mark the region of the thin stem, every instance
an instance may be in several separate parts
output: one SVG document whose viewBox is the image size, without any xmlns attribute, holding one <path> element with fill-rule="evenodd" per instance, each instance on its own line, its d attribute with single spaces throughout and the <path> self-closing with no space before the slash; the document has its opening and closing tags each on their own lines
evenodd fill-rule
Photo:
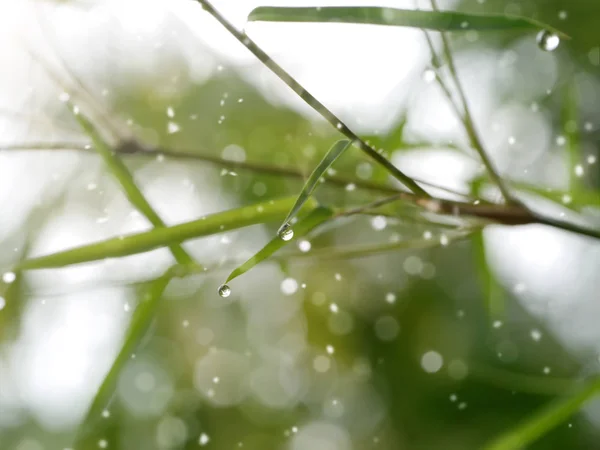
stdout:
<svg viewBox="0 0 600 450">
<path fill-rule="evenodd" d="M 443 50 L 450 74 L 454 82 L 460 99 L 464 109 L 463 122 L 467 134 L 472 145 L 478 153 L 491 178 L 495 182 L 503 196 L 508 203 L 520 203 L 513 197 L 502 178 L 498 173 L 489 157 L 477 132 L 472 115 L 469 108 L 466 96 L 455 65 L 449 41 L 445 33 L 441 32 L 440 34 L 442 41 Z M 436 0 L 431 0 L 431 4 L 434 10 L 439 11 Z"/>
<path fill-rule="evenodd" d="M 391 174 L 414 193 L 423 197 L 431 196 L 411 178 L 405 174 L 363 140 L 341 121 L 337 116 L 318 100 L 299 83 L 284 69 L 278 64 L 251 39 L 244 32 L 237 29 L 206 0 L 195 0 L 210 14 L 231 34 L 251 52 L 267 67 L 326 120 L 360 148 L 366 154 L 385 168 Z"/>
<path fill-rule="evenodd" d="M 153 148 L 147 148 L 134 141 L 125 141 L 115 150 L 125 157 L 129 156 L 150 157 L 164 156 L 177 159 L 201 161 L 234 170 L 245 170 L 272 175 L 304 179 L 307 175 L 298 169 L 290 166 L 282 166 L 255 162 L 226 160 L 206 153 L 200 153 L 198 149 L 168 149 L 163 147 Z M 0 144 L 0 151 L 55 150 L 89 151 L 90 147 L 83 143 L 69 142 L 57 142 L 51 143 L 34 142 L 21 144 Z M 404 192 L 399 188 L 380 183 L 374 182 L 337 175 L 333 176 L 328 175 L 326 179 L 328 183 L 342 187 L 353 185 L 359 188 L 386 193 Z M 417 182 L 448 193 L 462 197 L 467 200 L 475 200 L 470 195 L 418 178 L 413 178 Z"/>
</svg>

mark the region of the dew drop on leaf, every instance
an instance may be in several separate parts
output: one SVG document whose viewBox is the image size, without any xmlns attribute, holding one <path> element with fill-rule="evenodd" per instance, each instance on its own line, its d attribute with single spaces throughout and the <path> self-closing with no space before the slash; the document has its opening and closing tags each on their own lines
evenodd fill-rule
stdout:
<svg viewBox="0 0 600 450">
<path fill-rule="evenodd" d="M 294 235 L 294 233 L 289 224 L 285 224 L 281 229 L 278 234 L 281 239 L 285 241 L 288 241 L 292 239 Z"/>
<path fill-rule="evenodd" d="M 6 303 L 6 300 L 2 297 L 0 297 L 0 310 L 1 310 L 5 307 Z"/>
<path fill-rule="evenodd" d="M 537 43 L 539 48 L 544 51 L 550 52 L 556 50 L 560 44 L 560 40 L 559 36 L 552 32 L 548 30 L 543 30 L 538 33 L 537 38 Z"/>
<path fill-rule="evenodd" d="M 222 284 L 218 289 L 218 293 L 221 297 L 225 298 L 229 297 L 231 293 L 231 289 L 230 288 L 227 284 Z"/>
</svg>

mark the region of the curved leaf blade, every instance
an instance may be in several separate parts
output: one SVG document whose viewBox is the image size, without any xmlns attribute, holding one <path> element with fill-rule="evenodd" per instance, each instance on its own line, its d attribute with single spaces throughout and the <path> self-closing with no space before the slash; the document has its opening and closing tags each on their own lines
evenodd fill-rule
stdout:
<svg viewBox="0 0 600 450">
<path fill-rule="evenodd" d="M 277 236 L 268 243 L 258 252 L 255 255 L 232 271 L 226 280 L 226 283 L 241 275 L 269 257 L 289 242 L 284 240 Z M 304 218 L 297 223 L 294 227 L 294 238 L 302 236 L 306 234 L 324 222 L 332 217 L 333 213 L 331 209 L 323 207 L 317 207 Z"/>
<path fill-rule="evenodd" d="M 538 439 L 567 419 L 573 414 L 577 412 L 584 404 L 600 393 L 600 379 L 597 378 L 590 381 L 585 385 L 569 395 L 559 398 L 537 413 L 512 429 L 500 436 L 486 447 L 485 450 L 514 450 L 521 449 Z"/>
<path fill-rule="evenodd" d="M 339 140 L 330 148 L 324 157 L 313 171 L 304 185 L 296 201 L 278 231 L 279 234 L 283 229 L 289 225 L 290 220 L 296 216 L 299 211 L 309 198 L 316 187 L 320 179 L 331 165 L 338 159 L 345 150 L 351 146 L 351 141 L 347 140 Z"/>
<path fill-rule="evenodd" d="M 411 10 L 381 7 L 257 7 L 249 15 L 247 21 L 289 22 L 329 22 L 410 27 L 440 31 L 463 31 L 470 30 L 487 31 L 510 30 L 539 30 L 544 29 L 555 33 L 562 38 L 569 38 L 566 34 L 548 25 L 533 19 L 517 16 L 493 14 L 474 14 L 450 11 L 433 11 Z"/>
<path fill-rule="evenodd" d="M 176 243 L 180 243 L 190 239 L 198 238 L 275 220 L 288 210 L 293 203 L 294 197 L 278 199 L 217 213 L 192 221 L 168 227 L 156 228 L 149 231 L 113 238 L 63 251 L 22 261 L 13 267 L 14 271 L 40 269 L 59 268 L 64 266 L 141 253 Z M 316 207 L 317 203 L 313 200 L 308 202 L 304 207 L 311 209 Z"/>
</svg>

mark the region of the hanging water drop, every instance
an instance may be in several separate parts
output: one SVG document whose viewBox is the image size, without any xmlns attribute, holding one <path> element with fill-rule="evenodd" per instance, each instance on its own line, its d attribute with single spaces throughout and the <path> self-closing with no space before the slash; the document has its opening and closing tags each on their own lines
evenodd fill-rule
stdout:
<svg viewBox="0 0 600 450">
<path fill-rule="evenodd" d="M 218 293 L 222 298 L 226 298 L 230 296 L 231 292 L 231 288 L 226 284 L 222 284 L 218 289 Z"/>
<path fill-rule="evenodd" d="M 281 239 L 285 241 L 288 241 L 292 239 L 294 235 L 294 233 L 289 224 L 285 224 L 280 230 L 278 234 Z"/>
<path fill-rule="evenodd" d="M 560 39 L 558 35 L 548 30 L 543 30 L 538 33 L 536 40 L 539 48 L 544 51 L 550 52 L 556 50 L 560 43 Z"/>
</svg>

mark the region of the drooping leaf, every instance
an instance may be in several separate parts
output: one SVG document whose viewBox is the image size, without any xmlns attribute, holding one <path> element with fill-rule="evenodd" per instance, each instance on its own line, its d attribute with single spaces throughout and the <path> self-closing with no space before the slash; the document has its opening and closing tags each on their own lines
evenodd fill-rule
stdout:
<svg viewBox="0 0 600 450">
<path fill-rule="evenodd" d="M 157 248 L 188 240 L 257 224 L 273 221 L 289 210 L 295 199 L 289 197 L 278 200 L 274 200 L 217 213 L 192 221 L 176 225 L 110 239 L 55 253 L 26 260 L 16 265 L 12 270 L 25 270 L 55 268 L 109 258 L 120 257 L 146 252 Z M 314 209 L 317 205 L 316 201 L 312 200 L 304 204 L 307 210 Z"/>
<path fill-rule="evenodd" d="M 345 150 L 350 147 L 352 141 L 346 140 L 340 140 L 335 143 L 328 151 L 324 157 L 313 171 L 304 185 L 295 203 L 278 231 L 280 233 L 285 227 L 289 226 L 290 220 L 296 216 L 298 212 L 309 198 L 316 187 L 319 181 L 326 171 Z"/>
<path fill-rule="evenodd" d="M 482 31 L 505 30 L 547 30 L 556 34 L 563 38 L 568 38 L 564 33 L 550 26 L 536 20 L 520 16 L 493 14 L 473 14 L 450 11 L 434 11 L 410 10 L 382 7 L 258 7 L 251 12 L 248 21 L 293 22 L 328 22 L 411 27 L 440 31 L 456 31 L 475 30 Z"/>
<path fill-rule="evenodd" d="M 533 416 L 528 418 L 514 428 L 501 435 L 486 447 L 485 450 L 515 450 L 524 448 L 566 420 L 580 409 L 584 403 L 590 400 L 600 393 L 600 379 L 597 378 L 590 381 L 582 387 L 556 400 Z"/>
<path fill-rule="evenodd" d="M 252 257 L 244 263 L 231 272 L 226 281 L 228 282 L 241 275 L 269 257 L 289 242 L 284 240 L 277 236 Z M 294 226 L 294 239 L 306 234 L 316 227 L 330 218 L 334 212 L 331 209 L 323 207 L 317 207 L 301 220 Z"/>
</svg>

